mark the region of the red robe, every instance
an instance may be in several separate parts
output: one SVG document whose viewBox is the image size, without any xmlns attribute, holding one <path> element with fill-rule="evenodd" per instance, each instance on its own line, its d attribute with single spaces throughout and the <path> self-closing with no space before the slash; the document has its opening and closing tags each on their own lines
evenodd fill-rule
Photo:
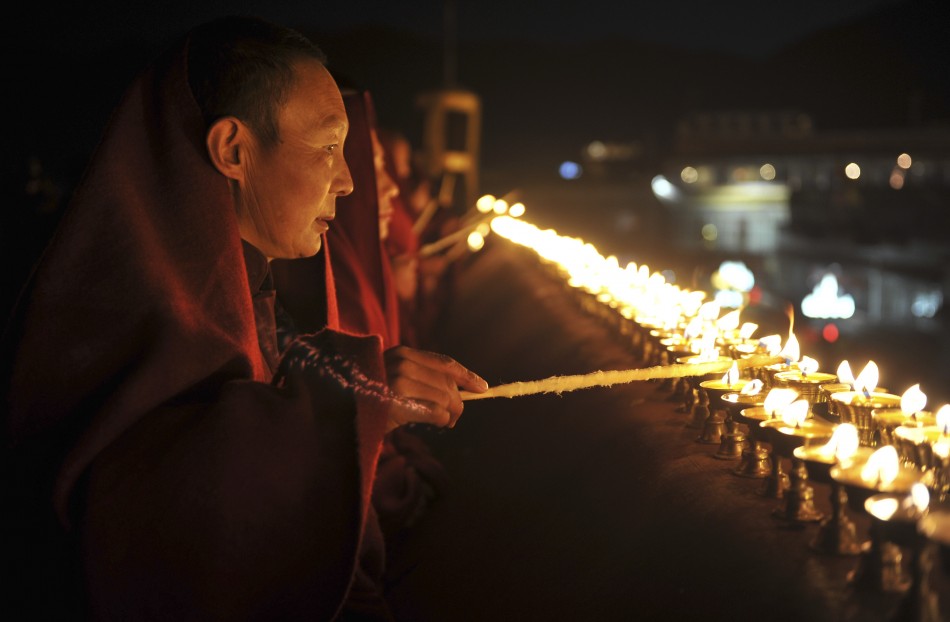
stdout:
<svg viewBox="0 0 950 622">
<path fill-rule="evenodd" d="M 243 248 L 227 182 L 211 165 L 204 146 L 204 123 L 186 82 L 186 42 L 158 61 L 132 84 L 118 107 L 68 211 L 29 284 L 3 337 L 4 392 L 4 558 L 17 581 L 4 581 L 14 612 L 42 619 L 329 619 L 342 610 L 364 608 L 357 571 L 359 551 L 368 563 L 372 547 L 362 546 L 374 471 L 387 421 L 387 399 L 379 338 L 357 338 L 330 331 L 301 339 L 280 362 L 275 359 L 273 301 L 266 260 L 252 247 Z"/>
</svg>

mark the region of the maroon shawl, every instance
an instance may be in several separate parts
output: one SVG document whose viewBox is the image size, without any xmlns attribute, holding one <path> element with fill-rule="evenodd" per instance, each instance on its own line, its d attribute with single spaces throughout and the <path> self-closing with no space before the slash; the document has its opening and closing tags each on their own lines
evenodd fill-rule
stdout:
<svg viewBox="0 0 950 622">
<path fill-rule="evenodd" d="M 247 268 L 261 257 L 245 258 L 227 182 L 211 165 L 204 146 L 204 124 L 187 82 L 186 44 L 138 77 L 117 108 L 73 201 L 4 334 L 4 365 L 10 367 L 4 437 L 12 477 L 4 489 L 14 553 L 9 558 L 22 577 L 18 602 L 35 614 L 59 606 L 77 618 L 76 607 L 97 617 L 173 619 L 329 618 L 341 608 L 354 575 L 386 416 L 380 341 L 329 332 L 303 339 L 282 362 L 278 382 L 271 382 L 275 363 L 261 352 L 274 311 L 266 266 L 262 283 L 250 283 Z"/>
</svg>

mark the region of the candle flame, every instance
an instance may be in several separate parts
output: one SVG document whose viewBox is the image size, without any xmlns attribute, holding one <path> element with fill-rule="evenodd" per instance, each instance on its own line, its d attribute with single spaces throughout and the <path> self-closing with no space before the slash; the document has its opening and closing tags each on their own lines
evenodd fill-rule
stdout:
<svg viewBox="0 0 950 622">
<path fill-rule="evenodd" d="M 687 325 L 684 331 L 684 337 L 688 339 L 699 337 L 702 333 L 703 323 L 701 319 L 695 316 Z"/>
<path fill-rule="evenodd" d="M 778 355 L 790 362 L 797 362 L 800 358 L 800 347 L 797 339 L 794 334 L 790 334 L 788 339 L 784 347 Z"/>
<path fill-rule="evenodd" d="M 950 404 L 944 404 L 937 412 L 935 416 L 937 427 L 942 431 L 945 436 L 950 434 Z"/>
<path fill-rule="evenodd" d="M 729 371 L 723 376 L 722 381 L 725 385 L 731 386 L 735 384 L 739 381 L 739 370 L 737 362 L 733 362 L 733 364 Z"/>
<path fill-rule="evenodd" d="M 851 385 L 853 391 L 855 379 L 849 363 L 847 360 L 843 360 L 839 365 L 837 369 L 836 374 L 840 383 L 845 383 Z"/>
<path fill-rule="evenodd" d="M 914 415 L 922 410 L 926 405 L 927 397 L 920 389 L 920 385 L 916 384 L 906 390 L 901 397 L 900 404 L 902 413 L 906 416 Z"/>
<path fill-rule="evenodd" d="M 900 469 L 898 456 L 895 448 L 890 445 L 886 445 L 873 452 L 862 469 L 861 474 L 862 480 L 868 483 L 873 483 L 888 484 L 894 481 L 897 477 Z"/>
<path fill-rule="evenodd" d="M 804 356 L 799 364 L 799 368 L 803 377 L 809 374 L 812 374 L 818 371 L 819 363 L 814 359 L 807 356 Z"/>
<path fill-rule="evenodd" d="M 740 391 L 740 395 L 756 395 L 760 393 L 762 388 L 764 385 L 762 381 L 758 379 L 754 379 L 744 385 Z"/>
<path fill-rule="evenodd" d="M 778 411 L 792 403 L 798 396 L 798 391 L 794 389 L 782 388 L 775 388 L 770 390 L 765 399 L 763 405 L 764 410 L 769 416 L 774 417 Z"/>
<path fill-rule="evenodd" d="M 912 485 L 910 497 L 909 496 L 910 503 L 919 513 L 923 513 L 928 509 L 930 500 L 930 494 L 925 484 L 918 482 Z"/>
<path fill-rule="evenodd" d="M 705 303 L 700 306 L 698 317 L 706 321 L 711 322 L 716 321 L 721 311 L 720 304 L 714 300 Z"/>
<path fill-rule="evenodd" d="M 476 203 L 476 207 L 479 212 L 485 214 L 490 213 L 493 209 L 494 203 L 496 199 L 493 195 L 487 194 L 479 198 Z"/>
<path fill-rule="evenodd" d="M 739 330 L 739 335 L 742 340 L 746 340 L 750 339 L 753 333 L 758 329 L 758 324 L 747 322 L 743 323 Z"/>
<path fill-rule="evenodd" d="M 869 505 L 869 511 L 872 515 L 880 520 L 886 521 L 890 520 L 897 511 L 899 507 L 899 500 L 889 497 L 881 499 L 874 499 Z"/>
<path fill-rule="evenodd" d="M 809 407 L 807 400 L 802 399 L 793 402 L 780 410 L 781 417 L 783 421 L 787 426 L 800 428 L 804 423 L 807 418 Z"/>
<path fill-rule="evenodd" d="M 724 315 L 716 321 L 717 328 L 722 332 L 733 331 L 739 327 L 740 319 L 740 312 L 738 309 Z"/>
<path fill-rule="evenodd" d="M 857 428 L 853 424 L 847 423 L 836 426 L 830 439 L 820 450 L 823 455 L 836 458 L 840 462 L 847 462 L 857 453 L 859 446 L 859 436 Z"/>
<path fill-rule="evenodd" d="M 933 444 L 933 453 L 945 461 L 950 455 L 950 440 L 945 438 L 941 438 Z"/>
<path fill-rule="evenodd" d="M 879 371 L 875 361 L 869 361 L 865 367 L 854 381 L 854 391 L 863 392 L 867 396 L 874 392 L 877 386 L 879 378 Z"/>
<path fill-rule="evenodd" d="M 781 335 L 770 335 L 760 339 L 759 344 L 767 351 L 770 356 L 775 356 L 781 351 Z"/>
</svg>

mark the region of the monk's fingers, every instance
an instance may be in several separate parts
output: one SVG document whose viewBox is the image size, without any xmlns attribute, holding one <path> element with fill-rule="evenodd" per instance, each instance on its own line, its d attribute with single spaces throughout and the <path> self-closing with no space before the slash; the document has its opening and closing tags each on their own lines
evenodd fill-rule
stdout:
<svg viewBox="0 0 950 622">
<path fill-rule="evenodd" d="M 400 346 L 398 355 L 401 359 L 412 362 L 436 372 L 447 375 L 456 385 L 473 392 L 480 393 L 488 390 L 488 385 L 485 380 L 447 355 L 404 347 Z"/>
<path fill-rule="evenodd" d="M 431 404 L 450 412 L 461 412 L 461 397 L 455 387 L 437 386 L 413 377 L 402 376 L 390 381 L 390 389 L 399 397 Z"/>
<path fill-rule="evenodd" d="M 393 424 L 391 428 L 411 423 L 424 423 L 442 427 L 454 425 L 451 413 L 444 407 L 436 403 L 423 400 L 401 398 L 393 401 L 390 410 L 390 419 Z"/>
</svg>

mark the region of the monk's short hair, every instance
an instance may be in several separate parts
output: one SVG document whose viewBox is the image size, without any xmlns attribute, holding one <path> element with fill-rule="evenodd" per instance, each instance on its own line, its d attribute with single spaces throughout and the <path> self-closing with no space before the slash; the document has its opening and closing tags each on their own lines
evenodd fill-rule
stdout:
<svg viewBox="0 0 950 622">
<path fill-rule="evenodd" d="M 190 33 L 188 41 L 188 78 L 190 87 L 208 127 L 219 118 L 233 116 L 245 122 L 257 135 L 264 145 L 270 146 L 278 142 L 277 109 L 286 99 L 295 78 L 292 64 L 303 59 L 314 59 L 325 65 L 326 57 L 318 47 L 297 31 L 251 17 L 225 17 L 199 26 Z"/>
</svg>

